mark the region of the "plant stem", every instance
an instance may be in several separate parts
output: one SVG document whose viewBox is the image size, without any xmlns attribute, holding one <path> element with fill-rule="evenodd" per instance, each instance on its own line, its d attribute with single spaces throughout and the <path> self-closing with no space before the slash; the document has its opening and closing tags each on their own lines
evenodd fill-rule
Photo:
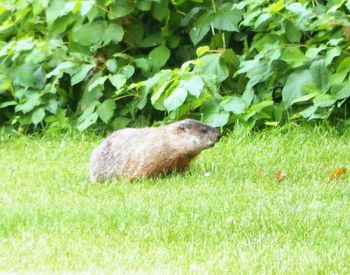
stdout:
<svg viewBox="0 0 350 275">
<path fill-rule="evenodd" d="M 216 12 L 216 5 L 215 0 L 211 0 L 212 4 L 212 7 L 215 14 Z"/>
</svg>

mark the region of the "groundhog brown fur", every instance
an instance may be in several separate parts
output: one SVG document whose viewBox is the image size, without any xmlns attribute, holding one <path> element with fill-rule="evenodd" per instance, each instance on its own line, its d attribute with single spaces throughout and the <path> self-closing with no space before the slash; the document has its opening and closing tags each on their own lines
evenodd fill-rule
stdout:
<svg viewBox="0 0 350 275">
<path fill-rule="evenodd" d="M 92 153 L 89 166 L 90 179 L 94 182 L 98 181 L 102 181 L 116 177 L 120 177 L 128 179 L 136 179 L 145 176 L 153 176 L 174 171 L 181 171 L 188 167 L 190 161 L 203 150 L 213 146 L 221 137 L 220 132 L 215 128 L 192 119 L 186 119 L 181 121 L 155 128 L 127 128 L 116 131 L 104 140 Z"/>
</svg>

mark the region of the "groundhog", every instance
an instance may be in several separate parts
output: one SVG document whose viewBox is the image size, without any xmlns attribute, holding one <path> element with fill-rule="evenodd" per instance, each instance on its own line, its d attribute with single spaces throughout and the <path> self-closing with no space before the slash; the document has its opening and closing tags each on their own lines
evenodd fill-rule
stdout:
<svg viewBox="0 0 350 275">
<path fill-rule="evenodd" d="M 192 119 L 186 119 L 178 122 L 155 128 L 127 128 L 116 131 L 104 140 L 92 153 L 89 166 L 90 179 L 94 182 L 98 181 L 102 181 L 116 177 L 120 177 L 128 179 L 136 179 L 145 176 L 154 176 L 160 174 L 165 174 L 174 171 L 181 171 L 188 167 L 190 161 L 203 150 L 213 146 L 221 137 L 220 132 L 215 128 Z"/>
</svg>

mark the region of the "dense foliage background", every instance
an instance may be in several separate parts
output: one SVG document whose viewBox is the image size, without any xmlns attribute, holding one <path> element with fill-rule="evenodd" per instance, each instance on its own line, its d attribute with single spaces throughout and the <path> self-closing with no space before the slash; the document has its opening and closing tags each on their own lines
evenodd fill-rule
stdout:
<svg viewBox="0 0 350 275">
<path fill-rule="evenodd" d="M 246 0 L 242 1 L 172 0 L 75 0 L 69 1 L 37 0 L 6 0 L 0 2 L 0 126 L 26 129 L 44 125 L 63 130 L 70 120 L 76 121 L 78 129 L 82 131 L 97 123 L 103 123 L 114 129 L 131 125 L 146 125 L 159 121 L 170 121 L 189 116 L 205 121 L 215 126 L 248 127 L 263 125 L 273 126 L 290 119 L 347 119 L 347 107 L 350 95 L 349 77 L 350 65 L 349 45 L 350 37 L 350 0 L 319 1 L 315 0 L 286 1 Z"/>
</svg>

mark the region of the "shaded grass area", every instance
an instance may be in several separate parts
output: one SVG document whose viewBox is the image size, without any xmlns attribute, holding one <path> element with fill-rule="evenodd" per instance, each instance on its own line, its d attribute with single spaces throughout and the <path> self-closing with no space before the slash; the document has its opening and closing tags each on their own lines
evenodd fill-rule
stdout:
<svg viewBox="0 0 350 275">
<path fill-rule="evenodd" d="M 222 273 L 325 273 L 334 272 L 345 273 L 350 271 L 350 194 L 349 173 L 329 182 L 328 177 L 337 167 L 350 167 L 350 134 L 340 135 L 331 130 L 293 128 L 286 130 L 277 129 L 242 137 L 232 135 L 227 137 L 211 150 L 204 151 L 193 163 L 189 171 L 153 180 L 146 179 L 132 183 L 118 181 L 102 184 L 90 184 L 87 175 L 87 163 L 92 149 L 98 142 L 98 138 L 89 136 L 78 136 L 60 139 L 23 137 L 5 141 L 0 147 L 0 271 L 43 271 L 139 272 Z M 278 170 L 287 176 L 280 183 L 275 177 Z"/>
</svg>

